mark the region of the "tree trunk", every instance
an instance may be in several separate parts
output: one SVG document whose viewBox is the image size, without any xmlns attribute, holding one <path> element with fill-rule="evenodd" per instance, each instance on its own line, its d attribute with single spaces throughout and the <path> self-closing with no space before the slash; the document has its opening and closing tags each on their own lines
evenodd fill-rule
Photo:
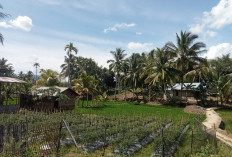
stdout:
<svg viewBox="0 0 232 157">
<path fill-rule="evenodd" d="M 151 99 L 151 90 L 148 86 L 149 90 L 148 88 L 149 91 L 147 92 L 149 92 L 148 97 L 150 103 Z"/>
<path fill-rule="evenodd" d="M 87 108 L 88 106 L 88 91 L 87 93 Z"/>
<path fill-rule="evenodd" d="M 115 89 L 114 96 L 114 100 L 116 100 L 116 94 L 117 82 L 117 78 L 116 80 Z"/>
<path fill-rule="evenodd" d="M 84 106 L 84 98 L 82 101 L 82 109 Z"/>
<path fill-rule="evenodd" d="M 79 107 L 80 99 L 78 97 L 77 102 L 77 107 Z"/>
<path fill-rule="evenodd" d="M 68 87 L 71 87 L 70 72 L 70 68 L 71 70 L 70 65 L 70 56 L 69 56 L 68 69 Z"/>
<path fill-rule="evenodd" d="M 187 89 L 185 93 L 186 95 L 186 107 L 187 105 Z"/>
<path fill-rule="evenodd" d="M 2 90 L 2 85 L 0 81 L 0 105 L 3 105 L 3 100 L 1 90 L 2 92 L 1 88 Z"/>
<path fill-rule="evenodd" d="M 166 88 L 165 81 L 163 81 L 163 86 L 164 94 L 163 98 L 166 102 Z"/>
<path fill-rule="evenodd" d="M 124 95 L 125 93 L 124 100 L 128 99 L 127 98 L 126 89 L 125 81 L 124 83 Z"/>
<path fill-rule="evenodd" d="M 183 74 L 181 77 L 181 86 L 180 99 L 180 105 L 182 101 L 182 97 L 183 93 L 182 94 L 183 88 L 183 81 L 184 83 L 183 78 Z"/>
<path fill-rule="evenodd" d="M 223 99 L 222 95 L 220 95 L 220 100 L 222 106 L 223 104 Z"/>
</svg>

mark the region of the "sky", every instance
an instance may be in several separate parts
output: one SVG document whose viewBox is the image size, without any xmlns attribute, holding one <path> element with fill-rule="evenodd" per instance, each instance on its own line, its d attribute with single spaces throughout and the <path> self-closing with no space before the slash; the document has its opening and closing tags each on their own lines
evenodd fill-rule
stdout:
<svg viewBox="0 0 232 157">
<path fill-rule="evenodd" d="M 57 0 L 2 0 L 0 3 L 3 7 L 0 12 L 9 13 L 10 17 L 0 20 L 0 32 L 4 37 L 4 46 L 0 45 L 0 58 L 5 58 L 12 64 L 16 73 L 21 71 L 26 72 L 30 70 L 35 73 L 35 67 L 32 66 L 36 62 L 40 63 L 40 68 L 47 69 L 49 68 L 60 72 L 60 65 L 63 64 L 65 52 L 64 47 L 71 42 L 78 48 L 78 56 L 91 57 L 101 66 L 108 67 L 107 60 L 112 58 L 110 51 L 114 51 L 117 48 L 122 48 L 129 57 L 133 53 L 148 52 L 158 47 L 161 48 L 169 41 L 176 43 L 176 33 L 180 34 L 180 30 L 187 31 L 200 35 L 196 41 L 204 42 L 208 51 L 200 56 L 210 59 L 220 57 L 224 54 L 230 53 L 232 58 L 232 0 L 154 0 Z"/>
</svg>

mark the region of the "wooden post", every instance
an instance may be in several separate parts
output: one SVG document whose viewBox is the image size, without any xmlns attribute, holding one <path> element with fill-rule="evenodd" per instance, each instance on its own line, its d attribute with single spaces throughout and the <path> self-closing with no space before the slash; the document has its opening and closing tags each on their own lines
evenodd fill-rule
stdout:
<svg viewBox="0 0 232 157">
<path fill-rule="evenodd" d="M 77 149 L 78 147 L 78 146 L 74 137 L 66 123 L 66 121 L 64 119 L 62 120 L 70 135 L 76 147 Z"/>
<path fill-rule="evenodd" d="M 191 153 L 192 155 L 192 151 L 193 141 L 193 131 L 192 129 L 191 138 Z"/>
<path fill-rule="evenodd" d="M 2 83 L 0 81 L 0 105 L 3 105 L 2 96 L 1 91 L 2 87 Z"/>
<path fill-rule="evenodd" d="M 59 131 L 59 136 L 57 148 L 57 153 L 59 153 L 60 145 L 61 134 L 62 126 L 62 122 L 61 120 Z"/>
<path fill-rule="evenodd" d="M 162 132 L 162 157 L 166 157 L 165 156 L 164 150 L 165 152 L 164 147 L 164 142 L 163 129 L 161 130 Z"/>
</svg>

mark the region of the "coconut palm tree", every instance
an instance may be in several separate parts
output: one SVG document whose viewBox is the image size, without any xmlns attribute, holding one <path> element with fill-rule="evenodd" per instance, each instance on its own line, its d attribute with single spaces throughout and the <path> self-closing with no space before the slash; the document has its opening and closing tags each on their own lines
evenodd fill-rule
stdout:
<svg viewBox="0 0 232 157">
<path fill-rule="evenodd" d="M 63 77 L 67 77 L 71 80 L 72 80 L 73 72 L 74 72 L 74 68 L 76 65 L 76 60 L 75 56 L 71 54 L 69 57 L 65 56 L 64 63 L 59 67 L 62 69 L 60 75 Z"/>
<path fill-rule="evenodd" d="M 38 67 L 40 67 L 40 64 L 37 62 L 35 62 L 33 66 L 36 68 L 36 78 L 35 78 L 37 81 L 38 77 L 37 73 Z"/>
<path fill-rule="evenodd" d="M 0 13 L 0 19 L 4 19 L 5 17 L 9 17 L 11 15 L 1 12 Z M 4 38 L 2 34 L 0 32 L 0 41 L 3 46 L 3 42 Z M 2 5 L 0 3 L 0 9 L 3 9 Z"/>
<path fill-rule="evenodd" d="M 139 59 L 140 59 L 141 55 L 140 57 L 140 54 L 136 53 L 134 53 L 131 55 L 132 56 L 128 58 L 128 61 L 129 69 L 125 78 L 126 80 L 130 82 L 130 84 L 134 91 L 136 91 L 134 90 L 138 87 L 139 79 L 139 71 L 138 73 L 139 68 L 139 64 L 141 63 Z"/>
<path fill-rule="evenodd" d="M 222 105 L 223 103 L 223 97 L 227 102 L 230 98 L 231 100 L 232 90 L 232 59 L 231 59 L 229 54 L 225 55 L 224 55 L 220 58 L 215 59 L 210 61 L 210 65 L 212 74 L 212 78 L 211 83 L 212 83 L 211 87 L 213 92 L 217 92 L 216 93 L 219 97 Z"/>
<path fill-rule="evenodd" d="M 176 55 L 173 60 L 174 61 L 176 65 L 175 67 L 179 70 L 180 74 L 181 90 L 183 89 L 184 77 L 185 74 L 189 71 L 193 69 L 193 66 L 206 61 L 204 58 L 200 57 L 197 56 L 207 50 L 203 49 L 207 46 L 202 42 L 194 42 L 198 37 L 198 35 L 194 34 L 193 33 L 184 31 L 186 32 L 181 31 L 180 34 L 181 35 L 176 34 L 177 40 L 176 46 L 174 43 L 170 42 L 166 43 L 165 48 L 166 51 L 173 53 L 177 54 Z"/>
<path fill-rule="evenodd" d="M 146 71 L 147 73 L 147 78 L 145 79 L 145 83 L 149 83 L 150 86 L 154 86 L 158 83 L 162 88 L 162 92 L 165 94 L 166 94 L 166 90 L 165 90 L 168 85 L 172 85 L 175 80 L 177 79 L 176 74 L 177 74 L 177 70 L 171 66 L 170 58 L 171 60 L 173 57 L 173 53 L 166 51 L 163 49 L 157 48 L 157 50 L 152 51 L 153 54 L 150 54 L 149 57 L 150 57 L 149 61 L 150 63 L 146 66 L 148 66 Z"/>
<path fill-rule="evenodd" d="M 68 66 L 68 70 L 67 68 L 68 72 L 68 83 L 70 87 L 71 85 L 71 74 L 70 76 L 71 73 L 70 62 L 72 55 L 73 50 L 76 55 L 78 51 L 79 50 L 75 47 L 74 47 L 73 43 L 70 42 L 70 43 L 65 46 L 64 50 L 67 51 L 68 61 L 69 59 Z"/>
<path fill-rule="evenodd" d="M 127 83 L 126 78 L 129 68 L 128 60 L 124 60 L 122 63 L 122 67 L 121 65 L 123 74 L 122 78 L 124 89 L 124 99 L 126 100 L 127 99 L 126 90 L 127 90 L 126 83 L 126 81 Z"/>
<path fill-rule="evenodd" d="M 123 50 L 120 48 L 116 48 L 116 51 L 113 51 L 109 52 L 113 55 L 113 59 L 112 60 L 108 60 L 107 63 L 110 63 L 109 68 L 109 69 L 114 71 L 115 75 L 115 79 L 116 83 L 115 90 L 114 99 L 116 99 L 116 90 L 119 89 L 120 81 L 121 66 L 122 62 L 123 62 L 126 55 L 124 52 L 126 51 L 124 50 Z"/>
<path fill-rule="evenodd" d="M 210 68 L 208 64 L 201 64 L 203 63 L 196 65 L 193 66 L 193 70 L 192 70 L 188 72 L 184 75 L 184 79 L 185 81 L 196 82 L 194 81 L 202 82 L 204 80 L 208 79 L 209 76 L 208 76 L 210 73 Z"/>
<path fill-rule="evenodd" d="M 80 77 L 79 79 L 74 79 L 73 82 L 74 86 L 73 84 L 72 89 L 79 93 L 86 93 L 87 105 L 88 107 L 89 94 L 91 94 L 93 96 L 97 91 L 97 85 L 98 83 L 94 76 L 90 76 L 85 72 L 83 72 Z"/>
<path fill-rule="evenodd" d="M 40 78 L 36 81 L 36 85 L 39 86 L 54 86 L 59 85 L 60 81 L 59 82 L 58 76 L 59 76 L 57 72 L 50 69 L 44 70 L 45 69 L 41 69 L 40 72 Z"/>
<path fill-rule="evenodd" d="M 7 76 L 9 76 L 13 74 L 13 67 L 11 63 L 8 63 L 8 60 L 4 58 L 1 58 L 0 61 L 0 75 Z"/>
</svg>

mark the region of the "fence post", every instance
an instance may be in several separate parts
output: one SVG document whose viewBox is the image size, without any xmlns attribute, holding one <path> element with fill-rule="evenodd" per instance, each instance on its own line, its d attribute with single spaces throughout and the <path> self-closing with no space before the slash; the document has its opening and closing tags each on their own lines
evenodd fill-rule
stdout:
<svg viewBox="0 0 232 157">
<path fill-rule="evenodd" d="M 103 151 L 102 156 L 105 156 L 105 151 L 106 139 L 106 135 L 107 127 L 105 122 L 105 124 L 104 128 L 105 126 L 104 131 L 104 140 Z"/>
<path fill-rule="evenodd" d="M 1 134 L 0 139 L 0 153 L 4 152 L 3 151 L 4 139 L 4 125 L 0 125 L 0 136 Z"/>
<path fill-rule="evenodd" d="M 191 138 L 191 153 L 192 155 L 192 151 L 193 141 L 193 131 L 192 129 Z"/>
<path fill-rule="evenodd" d="M 62 121 L 60 122 L 59 135 L 57 149 L 57 155 L 59 153 L 60 145 L 61 136 L 62 126 Z"/>
<path fill-rule="evenodd" d="M 163 127 L 161 131 L 162 131 L 162 157 L 165 157 L 164 154 L 165 156 L 164 151 L 164 140 L 163 131 Z"/>
<path fill-rule="evenodd" d="M 216 128 L 214 123 L 214 143 L 216 151 L 217 153 L 217 143 L 216 132 Z"/>
<path fill-rule="evenodd" d="M 65 126 L 67 129 L 76 147 L 77 149 L 78 147 L 78 146 L 75 139 L 70 130 L 66 123 L 66 121 L 64 119 L 62 120 L 65 125 Z"/>
</svg>

